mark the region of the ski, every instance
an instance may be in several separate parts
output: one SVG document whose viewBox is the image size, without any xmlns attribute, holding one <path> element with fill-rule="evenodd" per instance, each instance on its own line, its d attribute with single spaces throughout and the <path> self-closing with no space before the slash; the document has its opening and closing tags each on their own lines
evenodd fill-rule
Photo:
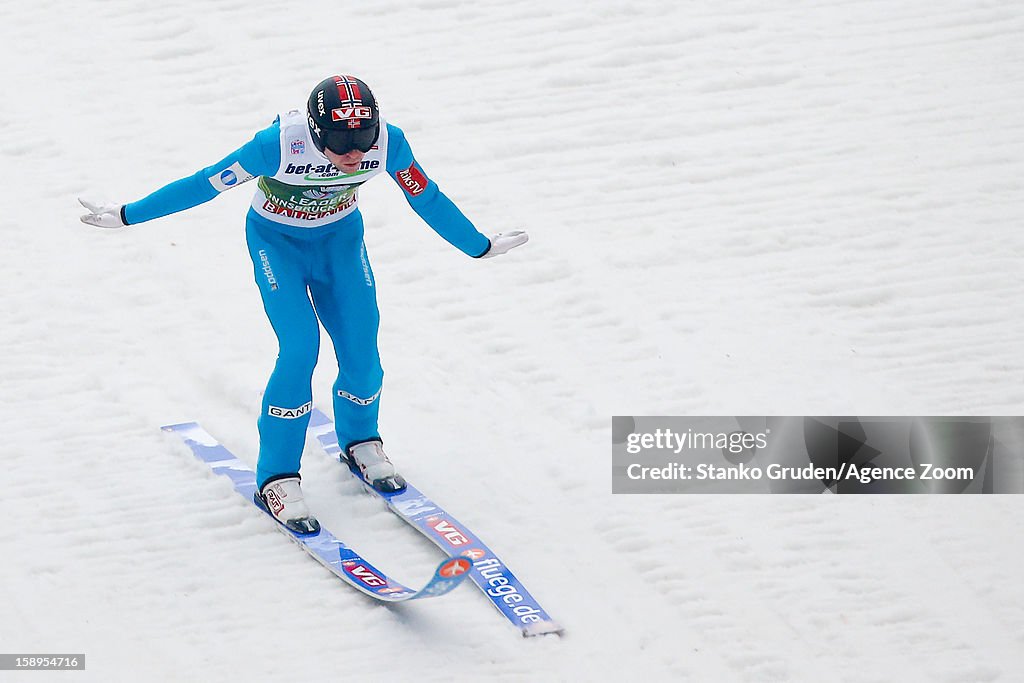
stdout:
<svg viewBox="0 0 1024 683">
<path fill-rule="evenodd" d="M 393 493 L 380 492 L 364 484 L 365 490 L 385 501 L 389 509 L 437 545 L 452 559 L 467 558 L 472 560 L 471 579 L 504 617 L 526 637 L 549 634 L 562 634 L 563 630 L 543 609 L 511 571 L 485 544 L 464 525 L 408 482 L 405 490 Z M 341 451 L 332 420 L 318 408 L 313 408 L 308 429 L 326 453 L 347 466 L 341 458 Z"/>
<path fill-rule="evenodd" d="M 471 564 L 467 558 L 451 558 L 439 564 L 424 587 L 419 590 L 413 590 L 390 578 L 324 528 L 314 535 L 297 535 L 272 518 L 274 526 L 284 533 L 341 580 L 365 594 L 379 601 L 390 603 L 441 596 L 458 587 L 468 576 Z M 208 464 L 214 473 L 227 477 L 233 484 L 235 491 L 255 507 L 272 517 L 268 510 L 255 502 L 256 482 L 255 472 L 195 422 L 163 426 L 162 430 L 176 434 L 186 443 L 197 458 Z"/>
</svg>

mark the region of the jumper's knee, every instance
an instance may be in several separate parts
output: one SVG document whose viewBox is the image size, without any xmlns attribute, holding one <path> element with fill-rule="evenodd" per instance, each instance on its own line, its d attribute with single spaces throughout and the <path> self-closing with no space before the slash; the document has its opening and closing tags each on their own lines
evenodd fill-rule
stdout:
<svg viewBox="0 0 1024 683">
<path fill-rule="evenodd" d="M 360 372 L 354 372 L 349 367 L 340 372 L 334 387 L 336 398 L 343 399 L 357 405 L 369 405 L 378 399 L 381 392 L 383 377 L 383 371 L 379 363 L 370 363 Z"/>
<path fill-rule="evenodd" d="M 318 346 L 295 347 L 282 346 L 277 357 L 276 369 L 299 378 L 311 379 L 318 359 Z"/>
</svg>

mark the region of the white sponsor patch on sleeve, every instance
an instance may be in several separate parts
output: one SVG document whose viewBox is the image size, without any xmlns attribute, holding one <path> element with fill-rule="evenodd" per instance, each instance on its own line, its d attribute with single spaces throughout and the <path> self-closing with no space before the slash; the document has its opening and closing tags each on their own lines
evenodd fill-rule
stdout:
<svg viewBox="0 0 1024 683">
<path fill-rule="evenodd" d="M 252 179 L 254 176 L 244 169 L 239 162 L 236 162 L 223 171 L 208 178 L 209 181 L 218 192 L 223 192 Z"/>
</svg>

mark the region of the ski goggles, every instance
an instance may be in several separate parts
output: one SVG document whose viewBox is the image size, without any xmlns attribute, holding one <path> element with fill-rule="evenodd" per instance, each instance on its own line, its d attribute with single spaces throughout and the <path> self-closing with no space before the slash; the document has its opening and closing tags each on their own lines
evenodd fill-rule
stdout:
<svg viewBox="0 0 1024 683">
<path fill-rule="evenodd" d="M 379 123 L 372 128 L 336 130 L 324 130 L 319 137 L 313 136 L 314 142 L 321 153 L 328 149 L 336 154 L 346 154 L 355 150 L 365 153 L 371 149 L 379 137 Z"/>
</svg>

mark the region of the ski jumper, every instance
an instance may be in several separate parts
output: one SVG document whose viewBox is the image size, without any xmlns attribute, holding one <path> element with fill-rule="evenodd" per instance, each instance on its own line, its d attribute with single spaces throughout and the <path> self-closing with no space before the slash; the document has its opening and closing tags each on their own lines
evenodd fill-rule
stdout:
<svg viewBox="0 0 1024 683">
<path fill-rule="evenodd" d="M 264 307 L 279 343 L 279 355 L 267 386 L 258 423 L 260 444 L 256 483 L 260 486 L 272 476 L 298 472 L 312 404 L 311 380 L 319 349 L 319 319 L 331 338 L 340 369 L 332 393 L 337 432 L 340 445 L 379 437 L 378 416 L 383 376 L 377 347 L 378 313 L 374 278 L 363 240 L 363 221 L 358 206 L 358 186 L 385 171 L 401 188 L 412 209 L 443 238 L 469 256 L 481 257 L 491 244 L 424 173 L 400 129 L 381 120 L 379 139 L 354 173 L 345 174 L 314 147 L 303 109 L 283 113 L 250 141 L 219 162 L 164 187 L 142 199 L 121 208 L 125 224 L 136 224 L 190 208 L 257 177 L 257 188 L 246 218 L 246 240 Z"/>
</svg>

